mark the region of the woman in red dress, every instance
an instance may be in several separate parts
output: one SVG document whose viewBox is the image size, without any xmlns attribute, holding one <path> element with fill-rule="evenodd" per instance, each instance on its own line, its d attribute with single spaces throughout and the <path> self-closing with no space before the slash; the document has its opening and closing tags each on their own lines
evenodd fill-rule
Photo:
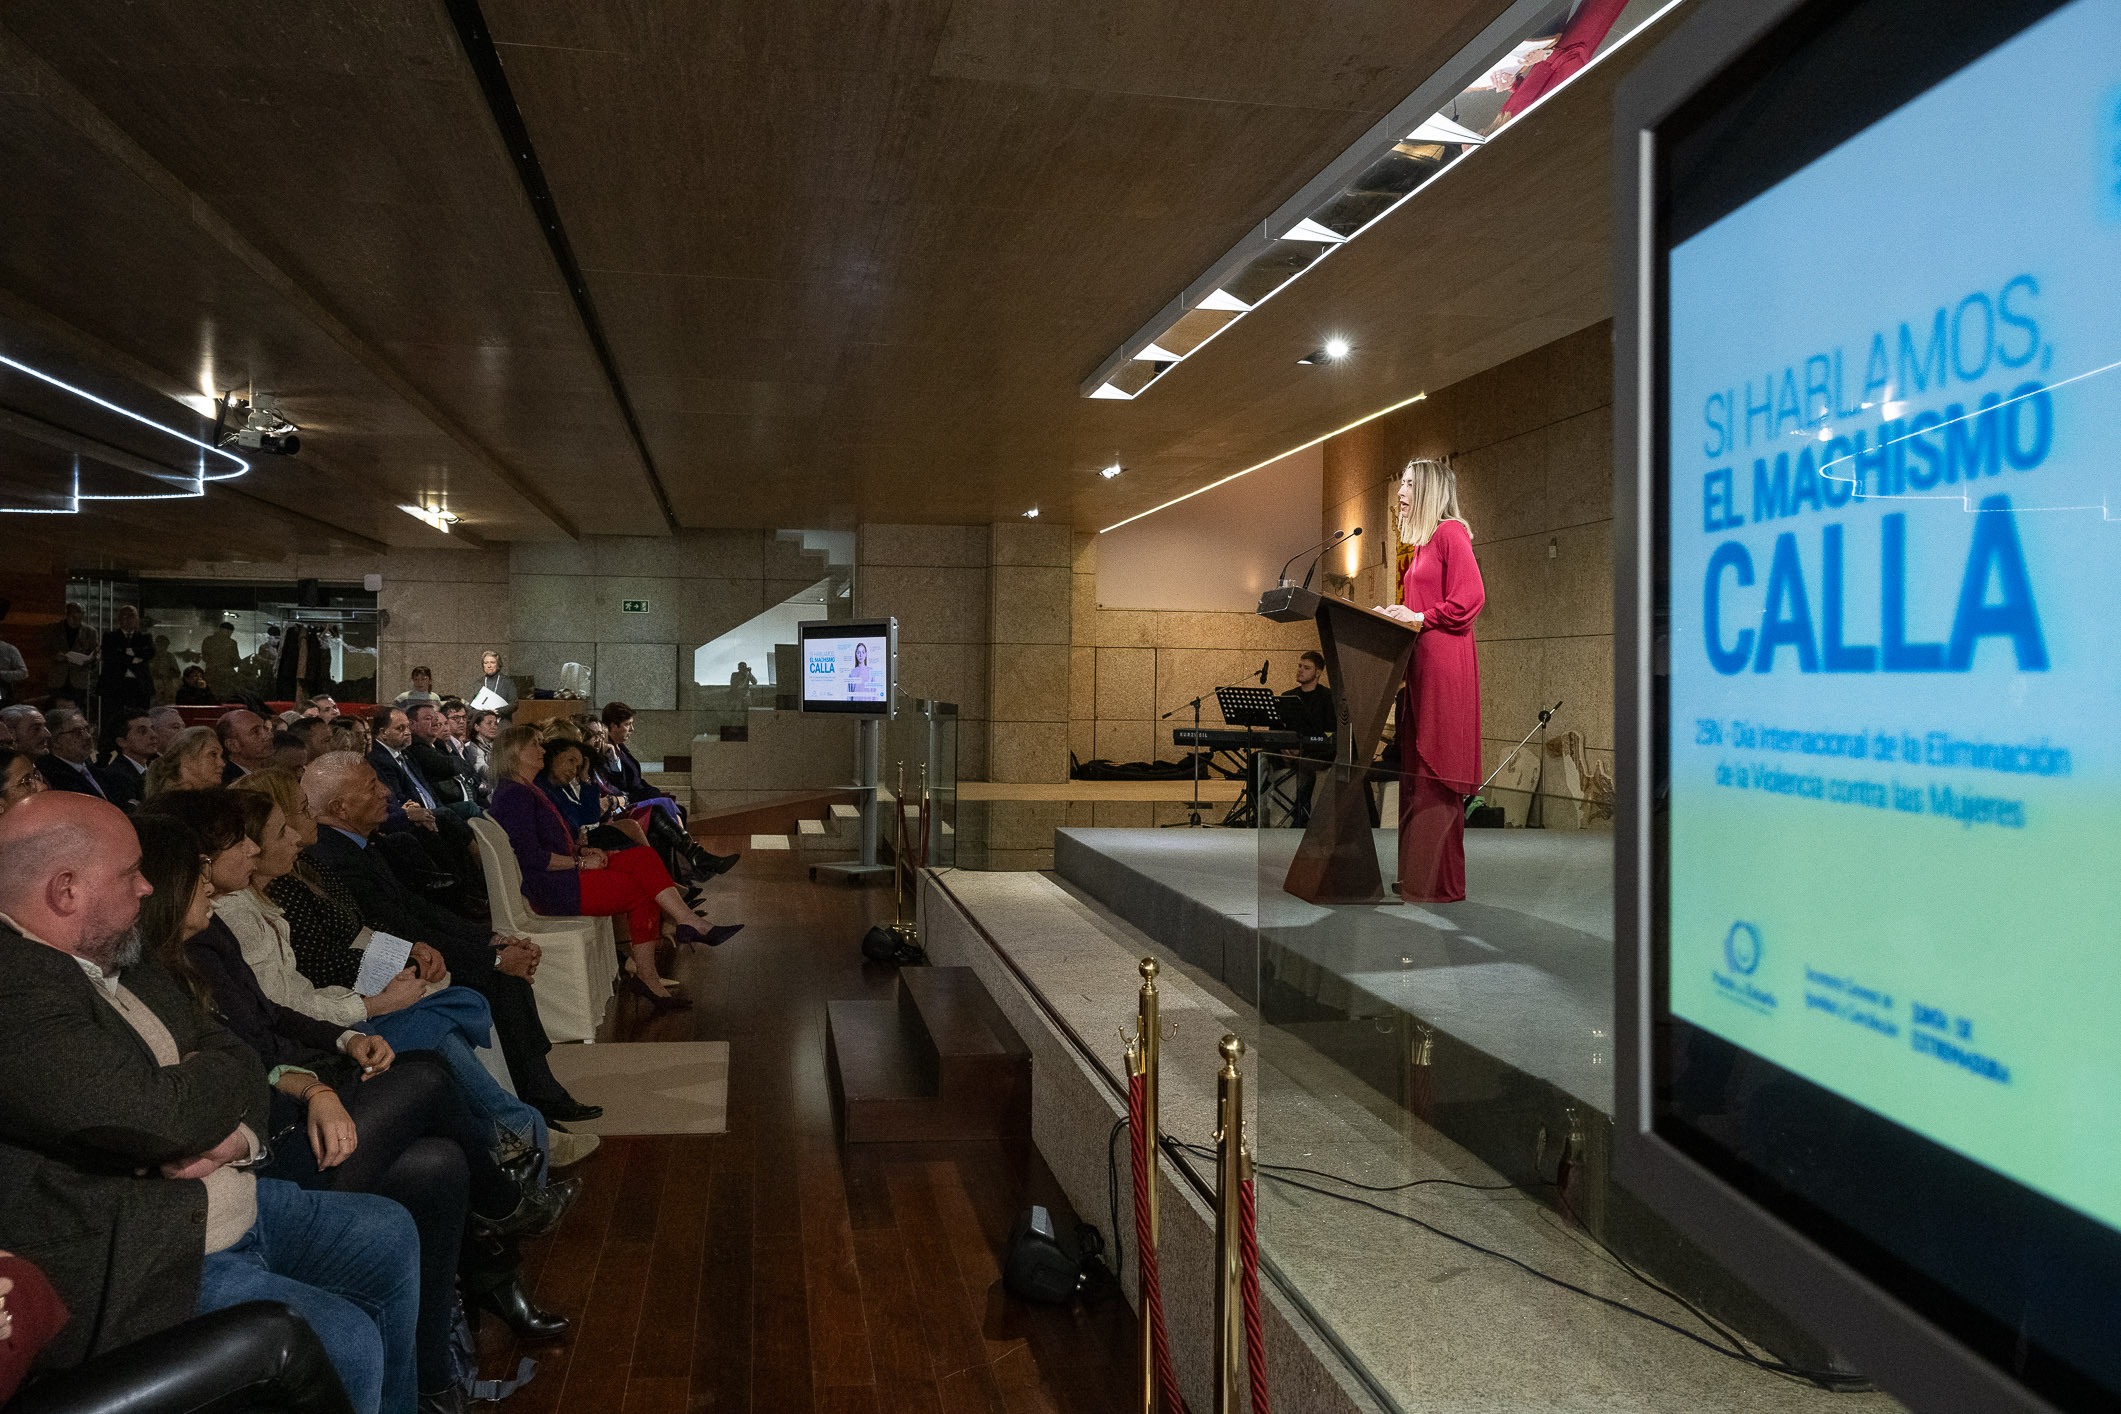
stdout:
<svg viewBox="0 0 2121 1414">
<path fill-rule="evenodd" d="M 1465 899 L 1464 804 L 1479 785 L 1481 756 L 1479 676 L 1473 625 L 1484 605 L 1484 589 L 1468 526 L 1459 511 L 1454 472 L 1443 462 L 1418 459 L 1407 466 L 1397 488 L 1396 507 L 1402 542 L 1414 547 L 1401 584 L 1400 603 L 1384 610 L 1391 617 L 1416 625 L 1418 635 L 1399 709 L 1401 763 L 1399 896 L 1411 902 L 1459 901 Z"/>
</svg>

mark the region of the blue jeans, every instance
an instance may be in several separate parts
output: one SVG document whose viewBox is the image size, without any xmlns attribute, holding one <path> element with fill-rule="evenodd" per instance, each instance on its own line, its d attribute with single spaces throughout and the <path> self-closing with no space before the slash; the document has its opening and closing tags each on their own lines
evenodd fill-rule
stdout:
<svg viewBox="0 0 2121 1414">
<path fill-rule="evenodd" d="M 520 1139 L 535 1147 L 541 1157 L 549 1155 L 549 1135 L 542 1113 L 504 1089 L 482 1063 L 460 1030 L 436 1034 L 431 1027 L 416 1045 L 409 1043 L 402 1047 L 391 1023 L 407 1013 L 399 1012 L 373 1018 L 355 1028 L 383 1037 L 396 1049 L 430 1049 L 442 1057 L 473 1113 L 494 1133 L 496 1141 L 505 1146 L 511 1139 Z"/>
<path fill-rule="evenodd" d="M 253 1227 L 232 1247 L 204 1258 L 197 1309 L 201 1314 L 256 1300 L 283 1301 L 305 1319 L 325 1347 L 356 1414 L 412 1414 L 418 1397 L 413 1338 L 419 1303 L 419 1245 L 413 1220 L 404 1208 L 389 1199 L 367 1194 L 306 1191 L 282 1180 L 260 1179 L 256 1183 L 258 1215 Z"/>
</svg>

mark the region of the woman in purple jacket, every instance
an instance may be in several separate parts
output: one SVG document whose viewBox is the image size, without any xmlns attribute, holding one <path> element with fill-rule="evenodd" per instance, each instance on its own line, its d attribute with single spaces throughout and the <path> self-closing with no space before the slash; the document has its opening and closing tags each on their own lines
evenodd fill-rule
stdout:
<svg viewBox="0 0 2121 1414">
<path fill-rule="evenodd" d="M 534 911 L 544 916 L 627 916 L 635 971 L 626 988 L 652 1000 L 658 1011 L 683 1009 L 691 1004 L 666 992 L 655 965 L 654 952 L 667 918 L 677 943 L 717 946 L 742 929 L 742 924 L 715 926 L 691 909 L 654 850 L 639 847 L 611 852 L 579 844 L 574 830 L 535 783 L 545 758 L 536 727 L 522 725 L 509 728 L 496 742 L 493 759 L 496 783 L 489 814 L 509 836 L 522 873 L 524 895 Z"/>
</svg>

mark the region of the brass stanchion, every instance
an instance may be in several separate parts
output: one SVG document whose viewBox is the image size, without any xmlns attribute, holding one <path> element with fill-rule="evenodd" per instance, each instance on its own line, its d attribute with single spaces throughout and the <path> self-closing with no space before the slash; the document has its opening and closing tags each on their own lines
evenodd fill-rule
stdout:
<svg viewBox="0 0 2121 1414">
<path fill-rule="evenodd" d="M 1242 1220 L 1242 1190 L 1251 1163 L 1243 1145 L 1243 1081 L 1236 1064 L 1245 1047 L 1237 1035 L 1224 1035 L 1219 1046 L 1224 1063 L 1218 1073 L 1215 1330 L 1213 1414 L 1237 1414 L 1242 1407 L 1239 1353 L 1244 1347 L 1241 1244 Z"/>
<path fill-rule="evenodd" d="M 1153 1263 L 1160 1234 L 1156 1173 L 1159 1127 L 1158 1084 L 1160 1024 L 1160 997 L 1155 981 L 1160 966 L 1153 957 L 1144 957 L 1138 966 L 1142 981 L 1138 998 L 1137 1033 L 1128 1050 L 1134 1074 L 1141 1078 L 1143 1120 L 1141 1125 L 1146 1136 L 1143 1162 L 1148 1174 L 1145 1197 L 1147 1245 L 1140 1250 Z M 1151 1291 L 1144 1286 L 1139 1303 L 1141 1396 L 1143 1414 L 1154 1414 L 1158 1381 L 1156 1314 Z M 1144 1262 L 1142 1271 L 1152 1269 Z"/>
</svg>

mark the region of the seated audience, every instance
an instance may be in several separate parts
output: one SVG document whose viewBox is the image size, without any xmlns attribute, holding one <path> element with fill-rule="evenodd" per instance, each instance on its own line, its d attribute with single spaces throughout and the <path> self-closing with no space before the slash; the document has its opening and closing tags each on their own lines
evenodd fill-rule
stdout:
<svg viewBox="0 0 2121 1414">
<path fill-rule="evenodd" d="M 272 767 L 266 769 L 278 769 L 299 773 L 312 757 L 306 738 L 291 730 L 281 729 L 273 733 Z"/>
<path fill-rule="evenodd" d="M 420 1253 L 415 1359 L 422 1409 L 464 1410 L 463 1392 L 454 1377 L 449 1346 L 458 1313 L 457 1279 L 461 1274 L 469 1290 L 520 1286 L 514 1235 L 550 1231 L 571 1204 L 579 1184 L 546 1186 L 527 1163 L 512 1171 L 499 1164 L 446 1069 L 427 1051 L 399 1057 L 384 1040 L 313 1020 L 271 1002 L 258 988 L 235 940 L 212 914 L 211 897 L 247 874 L 256 850 L 239 831 L 225 844 L 226 833 L 241 817 L 236 793 L 219 789 L 164 796 L 138 816 L 142 875 L 155 891 L 141 907 L 142 942 L 269 1068 L 274 1132 L 302 1134 L 275 1145 L 261 1172 L 309 1190 L 378 1194 L 403 1206 L 413 1217 Z M 537 1311 L 539 1335 L 556 1319 Z M 206 825 L 213 833 L 202 836 L 187 820 Z"/>
<path fill-rule="evenodd" d="M 480 680 L 467 695 L 467 700 L 475 699 L 483 692 L 489 692 L 501 699 L 504 705 L 494 709 L 505 719 L 513 714 L 517 700 L 517 692 L 513 677 L 504 673 L 502 659 L 497 651 L 487 649 L 482 656 Z"/>
<path fill-rule="evenodd" d="M 224 761 L 216 728 L 188 727 L 180 732 L 150 766 L 145 778 L 143 799 L 151 799 L 162 792 L 181 789 L 204 789 L 223 783 Z"/>
<path fill-rule="evenodd" d="M 499 1085 L 473 1052 L 490 1044 L 491 1016 L 485 1000 L 468 988 L 450 986 L 431 947 L 378 994 L 364 998 L 349 985 L 320 986 L 304 975 L 293 946 L 293 924 L 271 896 L 272 886 L 294 875 L 301 851 L 316 842 L 317 828 L 296 775 L 276 768 L 251 774 L 234 788 L 240 794 L 256 794 L 270 803 L 266 812 L 246 807 L 246 831 L 259 849 L 247 889 L 215 897 L 213 909 L 237 939 L 262 991 L 273 1001 L 304 1014 L 383 1037 L 398 1051 L 432 1050 L 444 1057 L 475 1113 L 508 1144 L 534 1147 L 561 1168 L 573 1164 L 597 1146 L 597 1137 L 561 1133 L 550 1143 L 542 1115 Z M 359 930 L 340 941 L 349 953 Z"/>
<path fill-rule="evenodd" d="M 420 703 L 439 703 L 440 697 L 433 689 L 433 677 L 429 668 L 423 665 L 414 667 L 410 675 L 411 686 L 396 697 L 391 705 L 400 708 L 409 708 Z"/>
<path fill-rule="evenodd" d="M 523 894 L 535 912 L 548 916 L 627 916 L 635 972 L 627 988 L 652 999 L 658 1011 L 690 1005 L 668 994 L 655 967 L 654 954 L 666 918 L 679 945 L 718 946 L 741 929 L 741 924 L 717 926 L 691 909 L 654 852 L 640 847 L 612 852 L 579 844 L 576 833 L 536 783 L 545 758 L 534 727 L 521 726 L 504 731 L 494 751 L 498 775 L 491 813 L 508 835 L 523 874 Z"/>
<path fill-rule="evenodd" d="M 286 1302 L 319 1334 L 352 1406 L 363 1414 L 410 1411 L 416 1402 L 413 1344 L 419 1289 L 417 1229 L 398 1204 L 370 1194 L 313 1192 L 253 1174 L 272 1129 L 267 1074 L 254 1052 L 212 1018 L 157 961 L 142 958 L 136 919 L 150 890 L 136 833 L 116 806 L 78 795 L 51 793 L 0 816 L 0 1171 L 10 1175 L 8 1204 L 0 1212 L 0 1246 L 38 1263 L 73 1317 L 41 1352 L 40 1368 L 66 1369 L 201 1314 L 259 1299 Z"/>
<path fill-rule="evenodd" d="M 37 763 L 47 783 L 54 789 L 108 798 L 108 794 L 94 767 L 94 732 L 86 717 L 75 708 L 54 708 L 47 719 L 49 730 L 49 750 Z"/>
<path fill-rule="evenodd" d="M 365 757 L 374 743 L 366 721 L 360 718 L 341 715 L 328 719 L 331 730 L 331 751 L 349 751 Z"/>
<path fill-rule="evenodd" d="M 27 799 L 48 789 L 46 781 L 33 758 L 11 748 L 0 749 L 0 813 L 19 805 Z"/>
<path fill-rule="evenodd" d="M 594 745 L 596 755 L 593 764 L 607 791 L 622 797 L 636 812 L 650 806 L 674 827 L 666 838 L 671 846 L 681 850 L 703 878 L 726 873 L 740 861 L 741 854 L 717 855 L 707 851 L 687 834 L 685 810 L 674 798 L 649 783 L 628 745 L 635 726 L 635 712 L 626 703 L 614 701 L 605 705 L 600 716 L 605 740 Z"/>
<path fill-rule="evenodd" d="M 541 954 L 532 939 L 497 934 L 411 890 L 373 844 L 386 819 L 391 796 L 367 761 L 351 754 L 334 752 L 311 764 L 302 778 L 307 802 L 321 829 L 305 856 L 320 877 L 345 889 L 367 926 L 434 947 L 455 982 L 480 992 L 489 1002 L 500 1047 L 518 1096 L 539 1110 L 549 1124 L 595 1119 L 602 1109 L 577 1102 L 554 1077 L 545 1058 L 550 1048 L 530 983 Z"/>
<path fill-rule="evenodd" d="M 310 712 L 319 718 L 328 722 L 337 720 L 341 715 L 335 699 L 330 694 L 320 693 L 308 698 L 305 704 L 305 712 Z"/>
<path fill-rule="evenodd" d="M 293 735 L 304 753 L 303 765 L 332 749 L 332 730 L 330 721 L 318 716 L 302 716 L 288 726 L 287 731 Z M 300 768 L 295 766 L 297 775 Z"/>
<path fill-rule="evenodd" d="M 474 769 L 479 782 L 480 798 L 483 806 L 490 798 L 492 745 L 502 729 L 502 720 L 497 712 L 481 709 L 467 712 L 468 736 L 464 744 L 465 757 Z"/>
<path fill-rule="evenodd" d="M 49 731 L 44 713 L 34 706 L 26 703 L 18 703 L 0 711 L 0 720 L 6 723 L 10 731 L 13 748 L 33 758 L 43 757 L 49 749 Z"/>
<path fill-rule="evenodd" d="M 467 764 L 449 746 L 453 741 L 439 706 L 431 703 L 416 703 L 406 712 L 412 737 L 404 752 L 431 788 L 442 808 L 466 819 L 480 813 L 476 783 Z"/>
<path fill-rule="evenodd" d="M 215 728 L 224 758 L 224 783 L 234 781 L 246 773 L 274 765 L 274 724 L 258 713 L 247 708 L 240 708 L 224 714 L 217 720 Z"/>
<path fill-rule="evenodd" d="M 192 665 L 184 670 L 173 702 L 178 706 L 205 706 L 218 705 L 222 700 L 221 695 L 209 686 L 206 669 L 199 665 Z M 218 640 L 210 637 L 209 644 Z"/>
<path fill-rule="evenodd" d="M 146 774 L 157 752 L 157 735 L 151 709 L 131 708 L 123 714 L 116 733 L 116 751 L 101 770 L 100 777 L 108 798 L 130 812 L 144 796 Z"/>
<path fill-rule="evenodd" d="M 187 725 L 182 713 L 173 706 L 164 705 L 153 708 L 150 714 L 153 730 L 152 755 L 161 755 Z"/>
</svg>

